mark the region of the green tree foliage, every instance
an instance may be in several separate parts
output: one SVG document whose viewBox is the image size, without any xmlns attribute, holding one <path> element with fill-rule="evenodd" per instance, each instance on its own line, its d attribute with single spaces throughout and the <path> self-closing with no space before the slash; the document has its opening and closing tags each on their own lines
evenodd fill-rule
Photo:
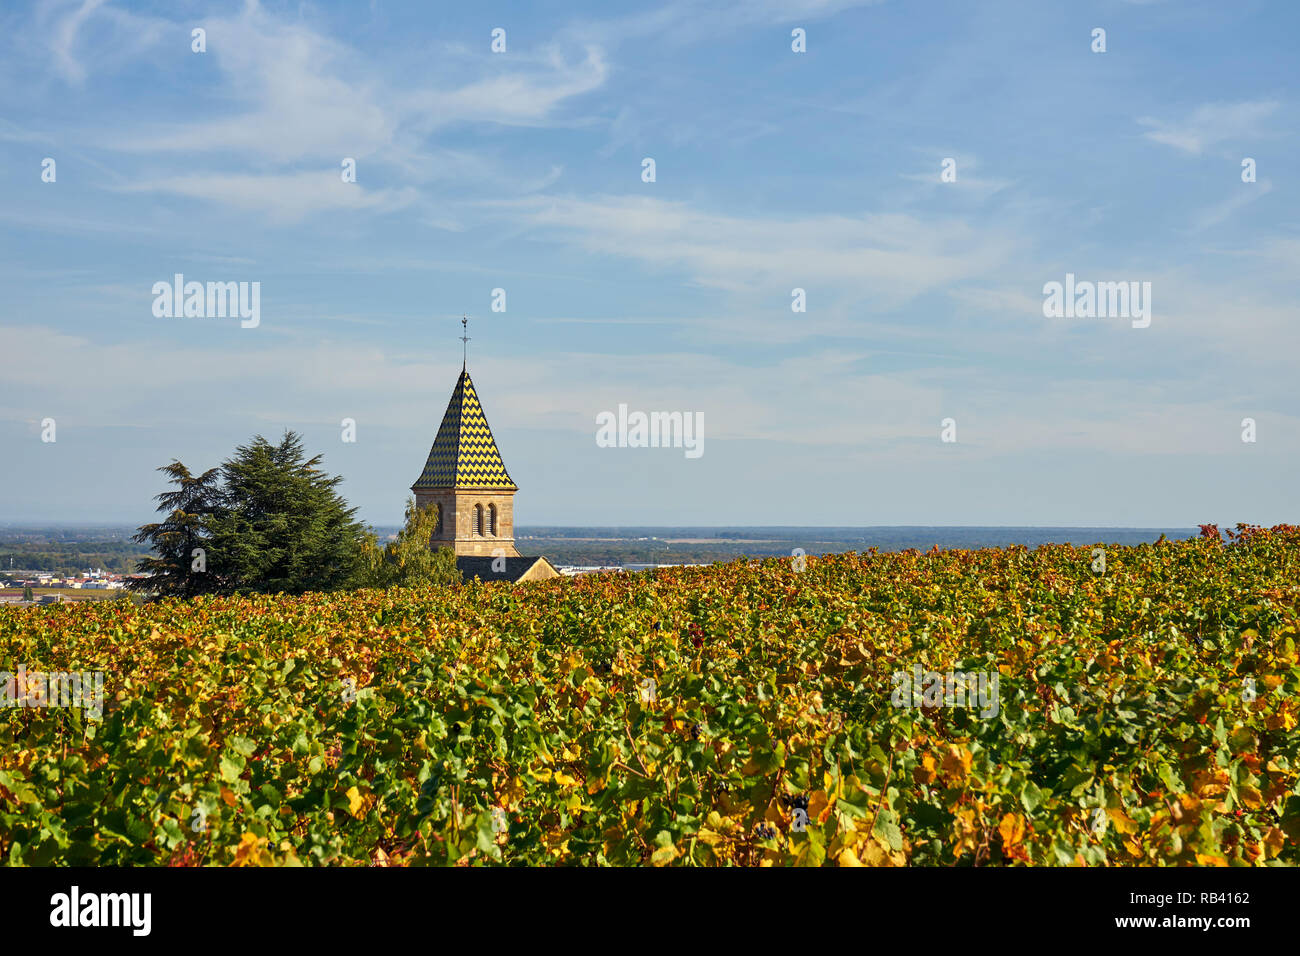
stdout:
<svg viewBox="0 0 1300 956">
<path fill-rule="evenodd" d="M 161 596 L 189 597 L 210 593 L 286 592 L 291 594 L 333 590 L 355 583 L 365 569 L 363 548 L 369 537 L 336 489 L 342 478 L 328 476 L 320 469 L 321 455 L 306 459 L 300 435 L 288 430 L 277 446 L 258 435 L 219 467 L 196 477 L 179 461 L 161 468 L 178 488 L 159 495 L 159 511 L 167 515 L 166 521 L 142 526 L 134 539 L 151 545 L 158 556 L 143 559 L 136 570 L 153 575 L 130 586 Z"/>
<path fill-rule="evenodd" d="M 31 587 L 25 587 L 23 590 L 23 600 L 29 602 L 34 600 L 33 592 Z"/>
<path fill-rule="evenodd" d="M 380 548 L 372 534 L 365 546 L 365 561 L 361 581 L 365 586 L 386 588 L 391 587 L 446 587 L 460 582 L 461 576 L 456 564 L 454 551 L 449 548 L 432 549 L 431 540 L 438 526 L 438 508 L 434 504 L 417 510 L 414 500 L 408 498 L 405 514 L 405 526 L 395 539 Z"/>
<path fill-rule="evenodd" d="M 208 571 L 195 569 L 199 556 L 196 551 L 206 554 L 210 547 L 206 523 L 219 507 L 218 469 L 210 469 L 197 477 L 179 460 L 158 469 L 168 475 L 176 489 L 156 495 L 159 512 L 167 516 L 164 521 L 143 525 L 132 540 L 150 545 L 158 557 L 145 557 L 137 564 L 137 573 L 151 575 L 147 578 L 128 580 L 127 587 L 134 590 L 146 590 L 153 594 L 186 598 L 216 590 L 216 583 Z"/>
<path fill-rule="evenodd" d="M 320 468 L 321 455 L 306 460 L 300 436 L 290 430 L 276 446 L 259 435 L 249 444 L 238 448 L 234 457 L 222 464 L 223 504 L 207 522 L 210 532 L 209 568 L 217 573 L 223 590 L 238 592 L 275 592 L 298 593 L 333 590 L 354 582 L 362 567 L 362 547 L 366 540 L 365 528 L 354 519 L 355 511 L 334 491 L 343 478 L 327 476 Z"/>
</svg>

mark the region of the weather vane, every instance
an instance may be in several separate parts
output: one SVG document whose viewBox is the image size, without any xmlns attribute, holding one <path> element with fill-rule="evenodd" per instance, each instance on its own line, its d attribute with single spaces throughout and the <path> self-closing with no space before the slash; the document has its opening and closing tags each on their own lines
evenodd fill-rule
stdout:
<svg viewBox="0 0 1300 956">
<path fill-rule="evenodd" d="M 463 335 L 460 337 L 463 343 L 463 371 L 465 371 L 467 366 L 467 342 L 471 339 L 467 335 L 467 317 L 462 317 Z"/>
</svg>

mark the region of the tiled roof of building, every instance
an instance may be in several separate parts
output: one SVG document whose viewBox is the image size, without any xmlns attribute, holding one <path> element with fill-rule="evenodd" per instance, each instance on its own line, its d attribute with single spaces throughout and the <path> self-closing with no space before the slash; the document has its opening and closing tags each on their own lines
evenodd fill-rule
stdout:
<svg viewBox="0 0 1300 956">
<path fill-rule="evenodd" d="M 516 581 L 532 569 L 540 562 L 545 563 L 553 575 L 554 569 L 546 558 L 537 556 L 502 557 L 480 556 L 457 556 L 456 562 L 464 580 L 475 578 L 485 581 Z M 493 570 L 493 563 L 502 570 Z"/>
<path fill-rule="evenodd" d="M 412 487 L 425 489 L 486 488 L 516 491 L 517 487 L 508 475 L 467 370 L 463 371 L 453 392 L 421 476 Z"/>
</svg>

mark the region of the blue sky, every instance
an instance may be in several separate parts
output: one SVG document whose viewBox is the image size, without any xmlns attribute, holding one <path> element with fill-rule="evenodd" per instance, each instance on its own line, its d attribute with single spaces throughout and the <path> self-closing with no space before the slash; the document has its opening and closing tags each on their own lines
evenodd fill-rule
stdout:
<svg viewBox="0 0 1300 956">
<path fill-rule="evenodd" d="M 994 524 L 1178 526 L 1297 520 L 1300 215 L 1295 189 L 1298 7 L 1284 1 L 908 2 L 523 3 L 519 4 L 75 2 L 8 4 L 0 15 L 0 278 L 0 521 L 149 521 L 165 462 L 210 468 L 253 435 L 300 430 L 368 522 L 397 523 L 461 368 L 460 315 L 470 314 L 469 368 L 518 492 L 517 524 Z M 1069 273 L 1093 281 L 1150 281 L 1152 324 L 1139 330 L 1122 318 L 1044 318 L 1043 285 Z M 261 282 L 261 321 L 154 317 L 152 286 L 180 272 L 189 280 Z M 704 414 L 705 452 L 596 446 L 596 415 L 619 407 Z M 807 312 L 791 312 L 791 289 L 806 290 Z M 341 441 L 341 419 L 356 419 L 357 442 Z M 940 441 L 942 419 L 956 420 L 957 442 Z M 341 182 L 343 158 L 356 159 L 357 182 Z M 206 53 L 191 52 L 193 28 L 206 29 Z M 1256 420 L 1257 442 L 1240 441 L 1244 417 Z M 956 182 L 939 181 L 944 158 L 956 159 Z M 792 29 L 806 30 L 806 53 L 792 52 Z M 1256 182 L 1242 182 L 1242 158 L 1256 160 Z M 494 288 L 506 290 L 506 312 L 490 311 Z M 493 29 L 506 30 L 506 52 L 491 52 Z M 42 419 L 55 419 L 57 441 L 42 442 Z M 1091 51 L 1096 27 L 1106 29 L 1106 53 Z M 655 159 L 656 181 L 642 182 L 643 158 Z M 40 178 L 45 157 L 56 159 L 55 182 Z"/>
</svg>

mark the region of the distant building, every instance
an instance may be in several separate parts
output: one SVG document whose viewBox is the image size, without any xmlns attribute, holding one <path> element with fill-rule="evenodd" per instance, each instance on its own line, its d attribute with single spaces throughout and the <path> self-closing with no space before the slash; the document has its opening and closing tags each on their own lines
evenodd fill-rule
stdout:
<svg viewBox="0 0 1300 956">
<path fill-rule="evenodd" d="M 411 488 L 418 507 L 435 506 L 438 522 L 430 546 L 453 548 L 463 577 L 487 580 L 536 580 L 558 576 L 556 569 L 546 558 L 521 556 L 515 546 L 513 530 L 513 497 L 518 489 L 507 472 L 466 367 L 463 367 L 421 474 Z"/>
<path fill-rule="evenodd" d="M 555 577 L 560 573 L 545 557 L 520 556 L 512 558 L 476 556 L 459 556 L 456 562 L 465 580 L 472 578 L 486 581 L 507 580 L 513 582 L 540 580 Z"/>
</svg>

